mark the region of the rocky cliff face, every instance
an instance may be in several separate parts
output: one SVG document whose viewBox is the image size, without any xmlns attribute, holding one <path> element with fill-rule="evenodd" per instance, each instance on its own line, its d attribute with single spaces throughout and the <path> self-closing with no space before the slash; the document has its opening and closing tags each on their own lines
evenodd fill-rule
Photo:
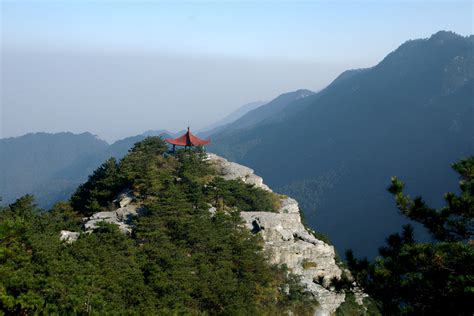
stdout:
<svg viewBox="0 0 474 316">
<path fill-rule="evenodd" d="M 273 264 L 284 265 L 293 273 L 299 276 L 301 281 L 319 303 L 314 315 L 319 316 L 333 315 L 337 309 L 345 300 L 345 294 L 336 292 L 329 287 L 332 277 L 340 278 L 344 271 L 337 265 L 334 247 L 316 238 L 311 231 L 302 224 L 299 207 L 297 201 L 289 197 L 280 195 L 280 207 L 278 212 L 240 212 L 245 226 L 254 234 L 260 235 L 264 242 L 264 248 L 267 252 L 269 261 Z M 102 221 L 118 225 L 120 230 L 126 234 L 130 234 L 132 229 L 130 224 L 132 216 L 138 216 L 144 211 L 138 203 L 134 202 L 132 194 L 124 191 L 114 202 L 117 206 L 117 210 L 97 213 L 88 218 L 84 218 L 84 233 L 90 233 Z M 235 179 L 240 179 L 270 192 L 273 191 L 264 183 L 262 178 L 254 174 L 253 169 L 234 163 L 214 154 L 208 154 L 208 160 L 216 169 L 219 175 L 228 180 Z M 66 242 L 73 242 L 78 238 L 80 233 L 67 231 L 61 231 L 60 239 Z M 356 301 L 362 306 L 362 300 L 366 295 L 360 292 L 355 294 Z M 209 212 L 215 212 L 215 208 L 211 207 Z"/>
<path fill-rule="evenodd" d="M 297 201 L 289 197 L 281 196 L 281 206 L 277 213 L 273 212 L 241 212 L 241 216 L 245 222 L 245 226 L 255 234 L 259 234 L 265 242 L 264 247 L 268 252 L 270 263 L 284 265 L 293 273 L 301 277 L 301 281 L 319 303 L 314 315 L 321 316 L 332 315 L 345 300 L 345 294 L 336 292 L 326 288 L 329 284 L 330 279 L 334 277 L 340 278 L 343 272 L 341 268 L 337 265 L 335 260 L 336 256 L 334 247 L 316 238 L 302 223 Z M 245 182 L 253 184 L 266 190 L 271 191 L 269 187 L 264 184 L 262 178 L 255 175 L 252 169 L 226 160 L 214 154 L 209 154 L 210 160 L 225 179 L 240 179 Z M 355 293 L 357 302 L 362 305 L 362 299 L 367 295 L 361 293 Z M 316 283 L 320 279 L 324 280 L 322 284 Z"/>
<path fill-rule="evenodd" d="M 99 212 L 92 215 L 93 216 L 83 218 L 83 227 L 85 233 L 91 233 L 94 229 L 98 227 L 99 222 L 104 222 L 117 225 L 120 231 L 125 234 L 130 235 L 132 231 L 131 221 L 133 217 L 141 215 L 144 210 L 141 206 L 134 202 L 133 196 L 129 190 L 118 195 L 117 199 L 112 202 L 119 207 L 112 211 Z M 62 230 L 60 235 L 60 239 L 69 243 L 76 241 L 81 233 Z"/>
</svg>

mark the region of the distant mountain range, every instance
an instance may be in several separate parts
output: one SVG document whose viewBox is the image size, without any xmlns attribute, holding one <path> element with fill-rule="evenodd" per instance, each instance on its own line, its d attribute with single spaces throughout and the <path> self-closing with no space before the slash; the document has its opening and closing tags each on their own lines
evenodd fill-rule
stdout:
<svg viewBox="0 0 474 316">
<path fill-rule="evenodd" d="M 110 145 L 106 142 L 89 133 L 75 134 L 66 132 L 53 134 L 47 133 L 33 133 L 18 137 L 0 139 L 0 196 L 3 204 L 9 203 L 24 194 L 34 194 L 40 206 L 47 208 L 59 200 L 68 198 L 78 185 L 86 181 L 88 176 L 101 164 L 108 158 L 113 157 L 119 159 L 124 156 L 133 145 L 147 136 L 173 137 L 176 135 L 163 130 L 158 131 L 148 131 L 142 134 L 117 141 Z"/>
<path fill-rule="evenodd" d="M 263 119 L 245 121 L 252 111 L 232 124 L 240 126 L 210 136 L 214 141 L 209 150 L 232 160 L 254 168 L 258 174 L 264 177 L 271 187 L 296 198 L 300 203 L 311 226 L 330 237 L 340 251 L 351 247 L 359 254 L 373 256 L 388 234 L 399 230 L 406 221 L 396 210 L 393 199 L 386 191 L 391 176 L 398 176 L 406 182 L 408 191 L 415 195 L 420 194 L 431 204 L 440 206 L 444 192 L 457 189 L 457 179 L 449 164 L 474 153 L 474 36 L 465 37 L 449 32 L 439 32 L 427 39 L 412 40 L 405 43 L 372 68 L 345 72 L 324 90 L 286 104 L 282 109 L 275 107 L 276 114 L 271 113 L 275 100 L 254 111 L 261 111 L 265 107 L 268 115 Z"/>
<path fill-rule="evenodd" d="M 216 135 L 221 138 L 223 135 L 233 131 L 247 128 L 256 124 L 270 117 L 275 117 L 285 109 L 291 102 L 314 94 L 314 92 L 306 89 L 301 89 L 296 91 L 285 93 L 265 104 L 261 105 L 230 122 L 216 127 L 206 132 L 199 133 L 200 137 L 207 137 Z"/>
</svg>

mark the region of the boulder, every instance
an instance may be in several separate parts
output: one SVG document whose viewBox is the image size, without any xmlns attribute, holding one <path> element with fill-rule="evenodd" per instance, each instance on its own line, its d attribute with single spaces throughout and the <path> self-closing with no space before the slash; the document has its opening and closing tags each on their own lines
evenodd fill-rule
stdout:
<svg viewBox="0 0 474 316">
<path fill-rule="evenodd" d="M 143 208 L 136 204 L 132 204 L 132 199 L 128 193 L 121 193 L 116 200 L 115 200 L 120 207 L 113 211 L 99 212 L 94 214 L 88 218 L 84 219 L 84 228 L 86 232 L 90 232 L 97 228 L 98 228 L 100 222 L 104 222 L 117 225 L 120 231 L 125 234 L 130 235 L 132 231 L 132 227 L 130 225 L 133 217 L 142 214 L 144 210 Z"/>
<path fill-rule="evenodd" d="M 132 203 L 134 199 L 133 193 L 132 190 L 126 190 L 118 195 L 116 199 L 113 202 L 118 204 L 120 207 L 121 208 L 126 206 Z"/>
<path fill-rule="evenodd" d="M 71 243 L 75 241 L 79 238 L 80 233 L 78 232 L 74 232 L 65 230 L 61 230 L 60 233 L 60 239 L 61 241 L 65 241 L 67 243 Z"/>
<path fill-rule="evenodd" d="M 140 208 L 135 204 L 128 204 L 125 206 L 121 207 L 115 211 L 116 216 L 119 221 L 129 224 L 134 216 L 136 216 L 140 215 L 143 210 Z"/>
</svg>

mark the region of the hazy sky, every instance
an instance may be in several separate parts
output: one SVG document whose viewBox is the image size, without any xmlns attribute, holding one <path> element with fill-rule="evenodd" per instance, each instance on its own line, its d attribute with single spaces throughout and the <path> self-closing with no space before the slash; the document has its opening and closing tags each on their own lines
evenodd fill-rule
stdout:
<svg viewBox="0 0 474 316">
<path fill-rule="evenodd" d="M 154 129 L 181 130 L 189 124 L 194 129 L 199 129 L 219 119 L 243 104 L 258 100 L 269 100 L 281 93 L 302 88 L 317 90 L 323 88 L 344 69 L 373 66 L 407 39 L 425 38 L 440 30 L 451 30 L 463 35 L 473 34 L 473 1 L 260 1 L 190 1 L 186 2 L 138 1 L 1 1 L 1 72 L 0 137 L 18 136 L 30 132 L 89 131 L 109 141 Z"/>
</svg>

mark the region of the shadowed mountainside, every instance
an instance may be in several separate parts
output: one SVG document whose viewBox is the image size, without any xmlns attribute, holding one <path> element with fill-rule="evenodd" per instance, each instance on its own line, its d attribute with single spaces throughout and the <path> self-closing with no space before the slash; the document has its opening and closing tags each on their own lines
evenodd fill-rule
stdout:
<svg viewBox="0 0 474 316">
<path fill-rule="evenodd" d="M 198 133 L 201 137 L 206 137 L 209 135 L 214 134 L 224 129 L 227 125 L 232 123 L 240 118 L 249 112 L 267 103 L 263 101 L 256 101 L 244 105 L 240 107 L 226 116 L 220 120 L 200 130 Z"/>
<path fill-rule="evenodd" d="M 396 211 L 391 196 L 384 190 L 390 182 L 390 177 L 395 175 L 405 178 L 409 189 L 422 195 L 433 205 L 441 203 L 440 197 L 458 183 L 455 174 L 447 166 L 473 152 L 474 71 L 473 36 L 465 37 L 449 32 L 438 32 L 428 39 L 408 41 L 372 68 L 350 73 L 316 94 L 293 102 L 277 115 L 248 128 L 211 136 L 214 142 L 210 150 L 229 159 L 252 167 L 274 188 L 295 197 L 299 201 L 312 227 L 328 235 L 339 249 L 353 248 L 360 254 L 373 255 L 387 234 L 398 230 L 407 221 Z"/>
</svg>

